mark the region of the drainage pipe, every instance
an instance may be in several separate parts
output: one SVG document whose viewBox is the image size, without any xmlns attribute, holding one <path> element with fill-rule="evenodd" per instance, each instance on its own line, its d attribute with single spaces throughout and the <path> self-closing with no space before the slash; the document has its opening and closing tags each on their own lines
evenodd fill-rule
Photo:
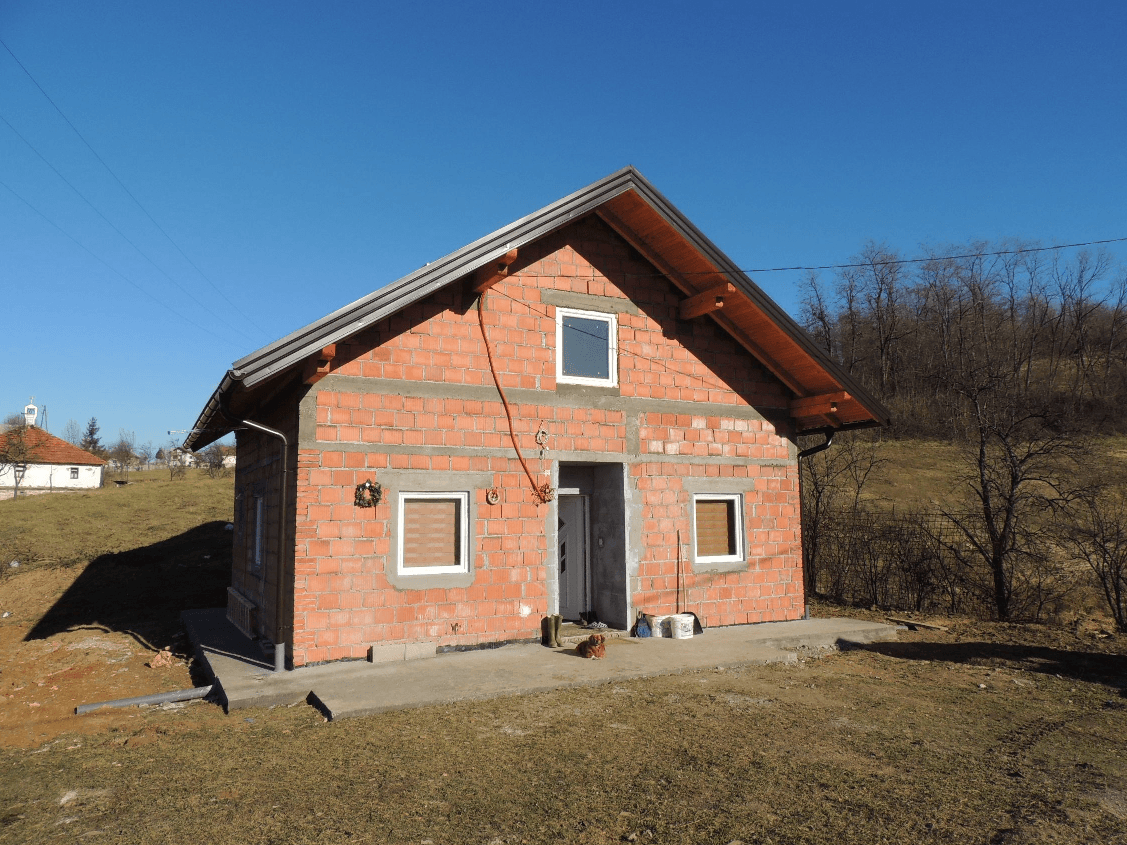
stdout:
<svg viewBox="0 0 1127 845">
<path fill-rule="evenodd" d="M 835 435 L 838 429 L 833 427 L 825 427 L 818 430 L 825 438 L 824 442 L 803 450 L 798 453 L 797 457 L 799 460 L 810 457 L 828 449 L 832 444 Z"/>
<path fill-rule="evenodd" d="M 282 445 L 282 468 L 278 522 L 277 567 L 277 583 L 275 611 L 274 652 L 274 672 L 285 672 L 286 648 L 283 613 L 285 604 L 284 551 L 285 546 L 288 478 L 288 440 L 283 433 L 256 422 L 238 417 L 230 412 L 224 400 L 220 402 L 220 411 L 229 421 L 243 425 L 279 439 Z"/>
<path fill-rule="evenodd" d="M 152 705 L 201 699 L 207 696 L 213 690 L 213 685 L 196 688 L 107 701 L 80 705 L 75 708 L 76 715 L 80 715 L 103 708 L 118 708 L 122 707 Z"/>
</svg>

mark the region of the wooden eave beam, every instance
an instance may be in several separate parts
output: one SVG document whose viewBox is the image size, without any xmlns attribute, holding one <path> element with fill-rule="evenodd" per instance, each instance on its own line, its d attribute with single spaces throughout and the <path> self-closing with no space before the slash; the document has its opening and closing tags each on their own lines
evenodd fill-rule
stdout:
<svg viewBox="0 0 1127 845">
<path fill-rule="evenodd" d="M 518 249 L 513 249 L 498 258 L 477 269 L 474 274 L 472 289 L 475 293 L 482 294 L 499 281 L 507 277 L 510 265 L 517 259 Z"/>
<path fill-rule="evenodd" d="M 331 372 L 331 363 L 336 355 L 336 343 L 324 346 L 316 358 L 310 358 L 306 363 L 303 375 L 303 383 L 311 385 L 317 383 Z"/>
<path fill-rule="evenodd" d="M 689 320 L 719 310 L 724 307 L 726 297 L 735 296 L 737 292 L 735 286 L 726 282 L 701 292 L 682 301 L 679 308 L 679 317 L 683 320 Z"/>
<path fill-rule="evenodd" d="M 793 400 L 787 405 L 793 417 L 802 418 L 819 416 L 824 417 L 838 414 L 839 410 L 845 403 L 853 400 L 850 394 L 844 391 L 835 392 L 798 398 Z"/>
<path fill-rule="evenodd" d="M 696 288 L 689 283 L 682 274 L 655 252 L 647 243 L 637 236 L 629 226 L 611 210 L 604 206 L 596 209 L 596 214 L 646 260 L 669 279 L 672 284 L 687 295 L 695 295 Z M 797 394 L 805 393 L 808 389 L 799 384 L 778 362 L 761 347 L 755 343 L 721 311 L 715 311 L 710 315 L 742 346 L 759 361 L 790 390 Z"/>
</svg>

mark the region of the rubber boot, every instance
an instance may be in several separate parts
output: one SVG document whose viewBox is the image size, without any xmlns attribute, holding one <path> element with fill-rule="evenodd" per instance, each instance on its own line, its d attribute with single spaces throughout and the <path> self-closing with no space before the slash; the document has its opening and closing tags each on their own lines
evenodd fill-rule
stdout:
<svg viewBox="0 0 1127 845">
<path fill-rule="evenodd" d="M 560 630 L 562 623 L 562 616 L 557 614 L 552 617 L 552 646 L 556 648 L 561 648 L 562 644 L 560 640 Z"/>
<path fill-rule="evenodd" d="M 541 621 L 542 641 L 542 645 L 549 647 L 554 647 L 554 621 L 555 617 L 551 616 L 545 616 Z"/>
</svg>

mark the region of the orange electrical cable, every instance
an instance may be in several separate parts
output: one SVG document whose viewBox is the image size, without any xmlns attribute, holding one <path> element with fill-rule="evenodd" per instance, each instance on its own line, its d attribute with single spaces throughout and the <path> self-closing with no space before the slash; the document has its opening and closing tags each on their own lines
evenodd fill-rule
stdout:
<svg viewBox="0 0 1127 845">
<path fill-rule="evenodd" d="M 486 350 L 491 372 L 502 401 L 508 422 L 510 435 L 514 448 L 534 492 L 542 503 L 546 503 L 553 498 L 550 484 L 537 485 L 536 481 L 531 472 L 521 452 L 513 425 L 512 414 L 495 366 L 491 346 L 485 328 L 483 313 L 483 305 L 486 294 L 482 292 L 478 300 L 478 309 L 479 324 Z"/>
</svg>

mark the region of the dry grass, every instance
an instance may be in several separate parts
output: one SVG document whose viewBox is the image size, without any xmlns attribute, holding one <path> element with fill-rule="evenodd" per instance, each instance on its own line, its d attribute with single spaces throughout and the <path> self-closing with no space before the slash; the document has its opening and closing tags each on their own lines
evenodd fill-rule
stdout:
<svg viewBox="0 0 1127 845">
<path fill-rule="evenodd" d="M 307 706 L 224 715 L 206 704 L 140 711 L 101 735 L 61 738 L 38 749 L 0 751 L 6 775 L 0 787 L 0 828 L 16 842 L 79 840 L 138 842 L 171 841 L 188 829 L 195 840 L 221 842 L 702 842 L 1127 842 L 1127 769 L 1124 758 L 1125 699 L 1099 682 L 1042 670 L 1044 656 L 1003 649 L 979 660 L 972 645 L 915 633 L 907 643 L 806 660 L 795 667 L 753 667 L 612 684 L 602 687 L 389 714 L 328 724 Z M 1105 655 L 1109 668 L 1123 670 L 1123 656 Z"/>
<path fill-rule="evenodd" d="M 868 479 L 862 496 L 867 500 L 896 508 L 933 508 L 937 504 L 958 508 L 966 493 L 965 477 L 972 465 L 973 457 L 966 446 L 950 443 L 914 440 L 887 440 L 880 443 L 876 454 L 881 462 Z M 1127 478 L 1127 437 L 1116 435 L 1090 441 L 1085 476 L 1102 475 L 1105 480 L 1125 482 Z"/>
<path fill-rule="evenodd" d="M 81 684 L 100 683 L 100 699 L 188 683 L 186 666 L 165 675 L 145 668 L 134 631 L 170 638 L 172 609 L 197 601 L 193 590 L 223 588 L 224 571 L 205 559 L 230 542 L 221 530 L 230 508 L 230 481 L 196 479 L 80 494 L 78 509 L 68 495 L 0 504 L 0 532 L 26 521 L 20 536 L 40 550 L 0 583 L 0 605 L 20 595 L 18 615 L 2 620 L 5 746 L 0 749 L 0 842 L 162 842 L 190 838 L 204 842 L 585 843 L 912 843 L 1127 842 L 1127 697 L 1127 638 L 1100 635 L 1095 628 L 995 625 L 940 619 L 951 631 L 904 632 L 900 641 L 780 666 L 711 671 L 327 723 L 308 705 L 225 714 L 211 703 L 62 716 Z M 51 695 L 60 700 L 52 721 L 35 721 Z M 23 639 L 45 625 L 55 633 Z M 62 657 L 70 667 L 52 675 Z M 111 597 L 132 589 L 126 602 Z"/>
</svg>

